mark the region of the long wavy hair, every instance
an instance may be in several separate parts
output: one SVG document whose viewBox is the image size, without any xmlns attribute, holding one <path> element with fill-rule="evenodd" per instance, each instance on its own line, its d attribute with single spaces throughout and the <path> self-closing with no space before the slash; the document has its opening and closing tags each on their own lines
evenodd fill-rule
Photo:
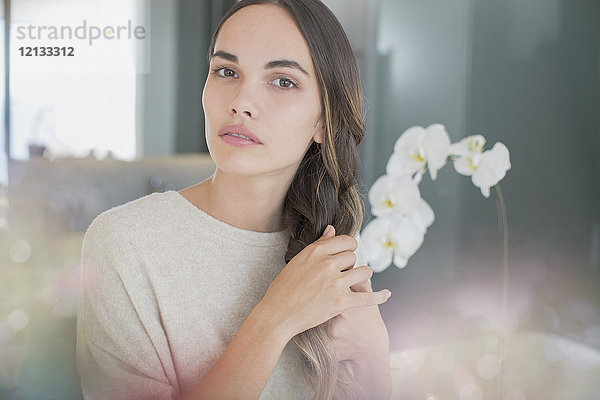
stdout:
<svg viewBox="0 0 600 400">
<path fill-rule="evenodd" d="M 355 56 L 345 32 L 334 14 L 319 0 L 241 0 L 233 5 L 221 20 L 214 33 L 208 51 L 209 62 L 213 52 L 216 39 L 223 23 L 236 12 L 244 7 L 257 4 L 271 4 L 287 10 L 294 20 L 308 46 L 315 67 L 320 93 L 324 133 L 322 143 L 313 142 L 307 151 L 285 196 L 283 210 L 284 225 L 291 232 L 285 259 L 286 263 L 307 246 L 319 238 L 328 224 L 334 225 L 337 234 L 356 235 L 360 230 L 363 220 L 364 196 L 359 190 L 361 168 L 358 147 L 365 135 L 363 96 L 359 71 Z M 312 397 L 317 400 L 343 399 L 347 400 L 364 398 L 364 394 L 353 378 L 353 372 L 349 361 L 337 362 L 332 344 L 330 320 L 296 335 L 293 339 L 302 352 L 304 377 L 312 393 Z"/>
</svg>

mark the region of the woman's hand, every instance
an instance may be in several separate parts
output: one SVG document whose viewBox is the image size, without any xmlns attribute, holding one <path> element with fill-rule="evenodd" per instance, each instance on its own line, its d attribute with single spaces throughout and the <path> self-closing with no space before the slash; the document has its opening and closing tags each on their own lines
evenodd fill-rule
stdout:
<svg viewBox="0 0 600 400">
<path fill-rule="evenodd" d="M 323 236 L 299 252 L 284 268 L 271 284 L 258 306 L 271 321 L 272 325 L 278 326 L 290 339 L 297 334 L 327 321 L 345 311 L 350 309 L 381 304 L 388 300 L 387 291 L 372 292 L 351 292 L 350 287 L 368 280 L 374 272 L 367 266 L 352 268 L 356 262 L 355 252 L 358 243 L 353 237 L 346 235 L 334 236 L 326 230 Z"/>
<path fill-rule="evenodd" d="M 370 400 L 380 399 L 389 400 L 392 392 L 392 387 L 389 352 L 389 338 L 387 329 L 377 306 L 373 305 L 346 310 L 332 319 L 330 330 L 334 338 L 333 343 L 337 361 L 350 360 L 352 364 L 355 378 Z M 350 287 L 354 291 L 373 292 L 370 284 L 368 280 Z"/>
<path fill-rule="evenodd" d="M 387 329 L 377 305 L 348 309 L 332 319 L 330 327 L 330 332 L 334 339 L 333 344 L 337 361 L 348 360 L 352 362 L 355 377 L 370 399 L 389 399 L 391 394 L 391 379 L 389 363 L 389 337 Z M 350 289 L 355 292 L 373 292 L 370 280 L 354 284 Z"/>
<path fill-rule="evenodd" d="M 369 363 L 374 356 L 378 356 L 389 355 L 389 337 L 387 329 L 377 305 L 348 309 L 332 319 L 330 330 L 331 334 L 334 338 L 333 344 L 336 355 L 337 361 L 350 360 L 355 364 L 361 366 Z M 372 292 L 372 287 L 368 280 L 351 286 L 351 290 L 357 292 Z"/>
</svg>

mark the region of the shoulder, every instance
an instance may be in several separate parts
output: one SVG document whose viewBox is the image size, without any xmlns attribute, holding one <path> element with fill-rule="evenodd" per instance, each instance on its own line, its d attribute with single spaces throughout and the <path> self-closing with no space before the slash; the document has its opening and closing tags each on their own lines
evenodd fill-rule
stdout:
<svg viewBox="0 0 600 400">
<path fill-rule="evenodd" d="M 100 233 L 107 234 L 119 231 L 129 231 L 139 229 L 143 229 L 143 226 L 152 223 L 153 219 L 165 213 L 170 209 L 167 200 L 167 193 L 152 193 L 107 210 L 101 213 L 94 218 L 86 230 L 85 236 Z"/>
<path fill-rule="evenodd" d="M 89 225 L 83 237 L 81 252 L 81 272 L 84 280 L 95 283 L 90 286 L 101 290 L 88 290 L 88 295 L 102 296 L 104 291 L 114 293 L 112 287 L 127 283 L 122 281 L 126 278 L 131 280 L 133 276 L 143 274 L 147 266 L 140 260 L 140 250 L 145 249 L 139 245 L 146 241 L 152 241 L 154 237 L 159 238 L 164 237 L 163 232 L 152 228 L 160 225 L 157 215 L 165 215 L 169 208 L 169 202 L 164 193 L 153 193 L 105 211 L 96 216 Z"/>
<path fill-rule="evenodd" d="M 108 257 L 108 252 L 112 252 L 117 256 L 122 255 L 129 250 L 129 246 L 135 244 L 136 239 L 143 240 L 148 239 L 149 235 L 157 230 L 149 228 L 161 225 L 159 219 L 164 218 L 171 208 L 168 201 L 167 193 L 153 193 L 112 208 L 101 213 L 94 218 L 87 228 L 83 238 L 82 247 L 82 253 L 95 254 L 99 253 Z"/>
</svg>

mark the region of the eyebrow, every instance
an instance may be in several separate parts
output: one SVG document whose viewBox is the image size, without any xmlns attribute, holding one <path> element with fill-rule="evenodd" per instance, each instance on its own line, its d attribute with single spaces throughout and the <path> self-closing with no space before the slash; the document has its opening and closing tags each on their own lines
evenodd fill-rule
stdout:
<svg viewBox="0 0 600 400">
<path fill-rule="evenodd" d="M 265 64 L 265 69 L 272 69 L 280 67 L 285 67 L 297 69 L 304 73 L 305 75 L 310 76 L 308 72 L 303 68 L 296 61 L 288 60 L 275 60 L 269 62 Z M 230 53 L 223 51 L 216 51 L 211 57 L 211 59 L 215 57 L 219 57 L 227 60 L 237 64 L 238 62 L 238 57 Z"/>
</svg>

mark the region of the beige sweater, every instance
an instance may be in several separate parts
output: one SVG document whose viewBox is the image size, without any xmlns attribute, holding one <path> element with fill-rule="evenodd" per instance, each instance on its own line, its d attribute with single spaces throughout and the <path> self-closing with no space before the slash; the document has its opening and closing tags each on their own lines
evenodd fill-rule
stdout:
<svg viewBox="0 0 600 400">
<path fill-rule="evenodd" d="M 289 235 L 287 231 L 267 233 L 241 229 L 218 220 L 196 207 L 175 190 L 162 193 L 155 193 L 104 212 L 95 218 L 88 228 L 83 241 L 81 271 L 82 297 L 79 306 L 77 324 L 77 364 L 85 399 L 179 399 L 191 391 L 216 363 L 253 308 L 263 297 L 269 285 L 283 269 Z M 260 399 L 309 399 L 309 391 L 302 377 L 299 348 L 291 340 L 281 355 Z M 357 265 L 366 264 L 360 250 L 360 238 L 358 234 Z"/>
</svg>

